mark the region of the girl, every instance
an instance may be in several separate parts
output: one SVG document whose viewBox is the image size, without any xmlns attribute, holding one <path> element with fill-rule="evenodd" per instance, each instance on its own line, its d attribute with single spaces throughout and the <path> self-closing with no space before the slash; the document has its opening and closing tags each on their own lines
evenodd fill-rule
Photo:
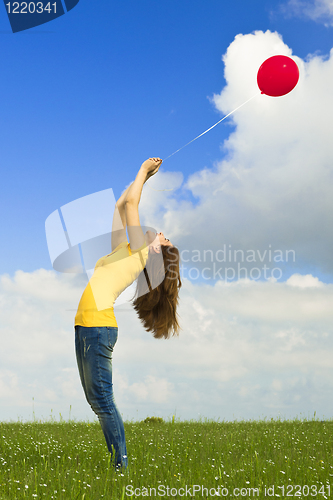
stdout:
<svg viewBox="0 0 333 500">
<path fill-rule="evenodd" d="M 111 239 L 112 253 L 99 259 L 96 264 L 94 273 L 82 295 L 75 318 L 75 348 L 80 378 L 87 401 L 99 419 L 115 469 L 128 469 L 128 461 L 123 421 L 114 400 L 112 378 L 112 353 L 119 333 L 113 306 L 115 299 L 138 277 L 136 296 L 133 305 L 145 329 L 153 334 L 155 338 L 169 338 L 170 334 L 179 335 L 180 326 L 177 319 L 178 293 L 182 285 L 179 273 L 180 258 L 178 249 L 161 233 L 143 232 L 140 223 L 138 210 L 143 184 L 157 172 L 162 162 L 161 158 L 149 158 L 141 166 L 135 180 L 117 201 L 114 213 Z M 130 242 L 126 239 L 126 224 Z"/>
</svg>

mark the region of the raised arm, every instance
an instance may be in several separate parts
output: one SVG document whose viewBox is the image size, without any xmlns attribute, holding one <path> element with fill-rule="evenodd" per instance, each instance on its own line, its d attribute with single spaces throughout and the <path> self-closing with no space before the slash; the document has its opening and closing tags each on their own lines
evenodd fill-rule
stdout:
<svg viewBox="0 0 333 500">
<path fill-rule="evenodd" d="M 143 163 L 140 168 L 135 180 L 131 185 L 125 201 L 138 205 L 140 201 L 142 190 L 143 184 L 153 175 L 157 172 L 162 162 L 161 158 L 150 158 Z"/>
<path fill-rule="evenodd" d="M 125 213 L 130 244 L 132 250 L 140 248 L 144 242 L 144 235 L 141 226 L 139 216 L 138 208 L 141 196 L 143 185 L 148 178 L 155 174 L 158 170 L 162 160 L 158 158 L 151 158 L 145 161 L 141 166 L 135 180 L 132 185 L 125 202 Z"/>
<path fill-rule="evenodd" d="M 116 203 L 114 210 L 113 220 L 112 224 L 111 243 L 112 253 L 118 245 L 123 242 L 127 241 L 126 230 L 126 225 L 125 204 L 126 198 L 129 191 L 133 183 L 131 183 L 129 187 L 124 191 Z"/>
<path fill-rule="evenodd" d="M 112 252 L 122 241 L 127 241 L 126 232 L 126 228 L 127 220 L 125 206 L 128 201 L 137 208 L 140 200 L 143 184 L 153 175 L 157 172 L 162 161 L 160 158 L 151 158 L 142 164 L 135 180 L 122 194 L 116 203 L 114 213 L 112 227 L 111 242 Z M 129 237 L 133 239 L 133 228 Z M 138 215 L 136 223 L 140 226 Z M 131 225 L 136 226 L 132 218 Z"/>
</svg>

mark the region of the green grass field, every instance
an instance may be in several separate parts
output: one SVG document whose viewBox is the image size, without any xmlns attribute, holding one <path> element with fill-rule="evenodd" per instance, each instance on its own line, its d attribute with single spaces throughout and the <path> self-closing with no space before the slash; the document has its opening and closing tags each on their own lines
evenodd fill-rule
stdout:
<svg viewBox="0 0 333 500">
<path fill-rule="evenodd" d="M 168 422 L 152 417 L 142 422 L 124 422 L 129 464 L 129 475 L 114 472 L 101 428 L 99 423 L 75 422 L 20 422 L 0 423 L 0 500 L 28 498 L 97 500 L 102 498 L 122 500 L 128 498 L 254 498 L 333 498 L 333 421 L 306 420 L 271 420 L 230 422 L 202 421 Z"/>
</svg>

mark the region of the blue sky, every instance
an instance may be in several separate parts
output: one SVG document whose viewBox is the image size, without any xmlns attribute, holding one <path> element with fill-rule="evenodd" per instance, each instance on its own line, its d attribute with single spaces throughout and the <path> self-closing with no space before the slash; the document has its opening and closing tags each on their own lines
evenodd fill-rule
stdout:
<svg viewBox="0 0 333 500">
<path fill-rule="evenodd" d="M 67 416 L 71 404 L 76 418 L 93 418 L 80 386 L 73 347 L 73 324 L 75 309 L 86 284 L 83 277 L 54 272 L 45 237 L 45 221 L 52 212 L 72 201 L 112 187 L 116 199 L 135 177 L 142 162 L 150 156 L 167 157 L 255 94 L 258 67 L 269 56 L 279 52 L 292 55 L 300 66 L 300 84 L 287 96 L 278 99 L 260 96 L 217 127 L 166 161 L 148 184 L 156 189 L 174 189 L 161 194 L 144 187 L 139 220 L 161 232 L 182 250 L 218 249 L 228 245 L 246 250 L 295 249 L 297 261 L 281 267 L 281 280 L 236 282 L 225 288 L 215 279 L 184 279 L 181 311 L 185 322 L 182 338 L 162 345 L 148 336 L 133 312 L 119 312 L 118 360 L 115 367 L 116 401 L 125 418 L 144 417 L 151 414 L 166 416 L 175 411 L 185 418 L 196 418 L 198 413 L 215 418 L 256 418 L 261 414 L 293 416 L 309 412 L 331 416 L 333 409 L 322 381 L 332 378 L 332 326 L 333 264 L 331 256 L 331 206 L 332 154 L 329 147 L 332 63 L 331 59 L 333 19 L 330 0 L 276 2 L 270 1 L 136 1 L 118 2 L 81 0 L 72 11 L 47 24 L 13 35 L 3 6 L 0 10 L 1 70 L 1 116 L 2 160 L 0 276 L 1 318 L 0 334 L 5 346 L 0 374 L 1 419 L 30 418 L 34 396 L 36 415 L 47 417 L 51 408 Z M 276 353 L 274 360 L 266 359 L 260 371 L 257 367 L 267 349 Z M 184 367 L 183 358 L 190 350 L 193 365 Z M 203 380 L 197 380 L 197 363 L 202 364 Z M 145 364 L 143 371 L 136 356 L 139 351 Z M 202 359 L 202 337 L 208 350 Z M 288 364 L 282 371 L 280 357 Z"/>
</svg>

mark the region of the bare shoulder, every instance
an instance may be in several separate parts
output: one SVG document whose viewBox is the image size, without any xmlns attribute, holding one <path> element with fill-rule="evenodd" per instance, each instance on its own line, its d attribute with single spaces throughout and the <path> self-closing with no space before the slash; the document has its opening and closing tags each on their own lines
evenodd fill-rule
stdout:
<svg viewBox="0 0 333 500">
<path fill-rule="evenodd" d="M 127 237 L 125 228 L 120 230 L 112 232 L 111 241 L 111 245 L 112 253 L 121 243 L 126 242 L 127 244 Z"/>
</svg>

